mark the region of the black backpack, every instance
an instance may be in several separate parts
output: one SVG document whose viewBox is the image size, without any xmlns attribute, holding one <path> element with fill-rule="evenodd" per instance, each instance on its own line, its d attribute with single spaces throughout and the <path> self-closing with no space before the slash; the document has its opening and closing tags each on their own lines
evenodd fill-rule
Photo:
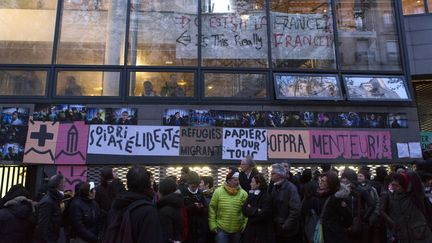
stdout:
<svg viewBox="0 0 432 243">
<path fill-rule="evenodd" d="M 132 228 L 130 218 L 131 212 L 135 209 L 147 205 L 152 206 L 151 202 L 145 199 L 141 199 L 133 202 L 127 207 L 121 210 L 115 211 L 111 211 L 108 216 L 109 221 L 102 240 L 103 243 L 108 243 L 129 242 L 133 242 Z"/>
</svg>

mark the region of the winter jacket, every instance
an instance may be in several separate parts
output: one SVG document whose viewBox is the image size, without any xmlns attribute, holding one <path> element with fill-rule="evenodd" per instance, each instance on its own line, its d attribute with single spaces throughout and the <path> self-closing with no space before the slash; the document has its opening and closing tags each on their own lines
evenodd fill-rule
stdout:
<svg viewBox="0 0 432 243">
<path fill-rule="evenodd" d="M 61 211 L 62 195 L 59 191 L 50 188 L 45 196 L 41 200 L 38 205 L 37 216 L 37 226 L 35 232 L 35 238 L 38 239 L 38 242 L 55 242 L 59 239 L 62 220 L 62 209 Z"/>
<path fill-rule="evenodd" d="M 199 189 L 196 193 L 193 193 L 186 188 L 182 192 L 183 199 L 187 214 L 188 232 L 185 242 L 192 243 L 206 243 L 207 239 L 207 235 L 209 231 L 208 227 L 207 218 L 207 208 L 208 206 L 205 197 Z"/>
<path fill-rule="evenodd" d="M 251 189 L 250 184 L 252 179 L 255 175 L 259 173 L 257 169 L 256 168 L 252 168 L 251 172 L 249 176 L 249 178 L 246 173 L 242 171 L 242 172 L 239 173 L 239 179 L 241 188 L 247 192 Z"/>
<path fill-rule="evenodd" d="M 299 218 L 300 220 L 301 203 L 300 198 L 295 185 L 290 182 L 285 178 L 281 183 L 274 184 L 271 194 L 272 199 L 273 217 L 273 221 L 275 225 L 276 235 L 287 237 L 291 237 L 297 235 L 299 232 L 300 227 Z"/>
<path fill-rule="evenodd" d="M 394 223 L 394 229 L 397 239 L 402 243 L 428 243 L 432 242 L 432 233 L 430 229 L 427 224 L 425 217 L 419 208 L 413 202 L 412 195 L 409 193 L 395 193 L 390 196 L 390 215 Z"/>
<path fill-rule="evenodd" d="M 159 218 L 157 209 L 151 204 L 152 199 L 150 196 L 138 193 L 132 192 L 125 192 L 125 193 L 116 198 L 113 202 L 112 208 L 108 215 L 108 226 L 111 219 L 111 215 L 124 210 L 131 204 L 136 201 L 141 200 L 146 201 L 149 203 L 136 208 L 130 212 L 130 229 L 132 233 L 133 242 L 140 243 L 158 243 L 162 242 L 162 231 L 160 223 Z"/>
<path fill-rule="evenodd" d="M 159 217 L 162 229 L 163 241 L 164 242 L 180 241 L 180 239 L 183 227 L 182 224 L 182 216 L 183 198 L 178 190 L 175 192 L 161 197 L 157 204 L 158 211 L 159 213 Z"/>
<path fill-rule="evenodd" d="M 75 197 L 71 203 L 69 210 L 69 217 L 71 221 L 73 231 L 75 236 L 87 242 L 97 242 L 100 225 L 99 217 L 100 215 L 100 211 L 97 203 L 90 199 L 87 198 Z"/>
<path fill-rule="evenodd" d="M 209 213 L 208 223 L 211 231 L 214 231 L 218 229 L 221 229 L 229 233 L 236 233 L 241 231 L 246 226 L 247 220 L 242 213 L 242 205 L 246 202 L 248 193 L 239 187 L 235 190 L 227 188 L 229 186 L 225 184 L 215 190 L 208 209 Z M 235 191 L 230 193 L 229 190 Z"/>
<path fill-rule="evenodd" d="M 324 243 L 342 242 L 346 243 L 350 242 L 346 229 L 352 225 L 352 214 L 349 205 L 349 189 L 342 187 L 337 193 L 318 193 L 310 199 L 304 202 L 302 211 L 305 216 L 313 210 L 315 211 L 318 216 L 322 215 L 321 222 L 323 229 Z M 327 206 L 323 207 L 328 199 Z"/>
<path fill-rule="evenodd" d="M 248 242 L 271 243 L 275 242 L 273 225 L 272 220 L 271 196 L 265 191 L 249 191 L 249 195 L 247 200 L 244 204 L 242 210 L 243 214 L 248 218 L 248 221 L 242 237 L 242 242 Z"/>
<path fill-rule="evenodd" d="M 36 222 L 34 215 L 34 203 L 30 200 L 23 196 L 20 196 L 6 202 L 5 202 L 4 206 L 0 211 L 0 237 L 1 235 L 0 242 L 5 243 L 29 243 L 32 239 L 32 235 Z"/>
</svg>

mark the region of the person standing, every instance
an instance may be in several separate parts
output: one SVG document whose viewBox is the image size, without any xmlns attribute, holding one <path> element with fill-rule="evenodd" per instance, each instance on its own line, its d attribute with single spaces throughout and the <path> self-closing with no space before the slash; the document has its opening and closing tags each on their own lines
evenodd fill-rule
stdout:
<svg viewBox="0 0 432 243">
<path fill-rule="evenodd" d="M 287 176 L 286 178 L 287 172 L 282 164 L 272 164 L 271 178 L 273 182 L 273 187 L 271 193 L 273 213 L 273 221 L 275 228 L 276 242 L 280 243 L 287 242 L 300 242 L 300 222 L 301 201 L 295 185 L 288 181 Z"/>
<path fill-rule="evenodd" d="M 252 157 L 248 155 L 240 161 L 240 169 L 241 171 L 239 177 L 240 184 L 241 188 L 247 192 L 251 189 L 251 185 L 250 184 L 253 177 L 257 174 L 258 174 L 258 170 L 255 168 L 256 164 Z"/>
<path fill-rule="evenodd" d="M 418 175 L 414 173 L 401 172 L 395 174 L 391 183 L 394 193 L 390 195 L 390 216 L 393 221 L 394 232 L 399 243 L 428 243 L 432 242 L 432 234 L 431 230 L 428 226 L 424 211 L 424 191 L 422 186 L 413 184 L 413 177 Z M 421 193 L 416 193 L 417 190 Z"/>
<path fill-rule="evenodd" d="M 70 242 L 73 243 L 79 243 L 83 242 L 96 243 L 99 237 L 100 223 L 100 212 L 99 208 L 97 204 L 94 200 L 96 192 L 95 186 L 94 182 L 82 182 L 79 187 L 78 194 L 72 201 L 69 210 L 69 218 L 71 219 L 72 229 L 76 238 Z"/>
<path fill-rule="evenodd" d="M 34 215 L 35 205 L 36 203 L 29 199 L 31 194 L 21 185 L 19 184 L 11 187 L 4 197 L 0 201 L 0 237 L 0 242 L 5 243 L 30 243 L 32 239 L 32 235 L 36 222 Z"/>
<path fill-rule="evenodd" d="M 159 200 L 157 204 L 161 226 L 162 228 L 163 242 L 169 243 L 170 242 L 180 242 L 181 235 L 183 227 L 182 224 L 182 209 L 184 205 L 183 200 L 181 193 L 177 188 L 176 181 L 168 177 L 160 181 L 158 194 L 159 196 Z"/>
<path fill-rule="evenodd" d="M 154 223 L 159 221 L 158 210 L 152 205 L 153 196 L 153 192 L 151 188 L 150 173 L 142 167 L 134 166 L 128 172 L 126 177 L 128 190 L 114 200 L 112 207 L 108 215 L 108 225 L 104 238 L 109 240 L 109 242 L 135 242 L 158 243 L 162 242 L 162 232 L 160 223 Z M 115 228 L 111 227 L 116 218 L 119 214 L 123 215 L 123 220 L 125 217 L 129 218 L 128 222 L 121 225 L 119 232 L 130 232 L 130 234 L 125 234 L 119 235 L 114 232 Z"/>
<path fill-rule="evenodd" d="M 267 190 L 267 184 L 264 177 L 262 173 L 257 173 L 251 180 L 249 195 L 247 200 L 242 209 L 243 213 L 248 219 L 248 221 L 242 237 L 242 242 L 249 243 L 249 242 L 264 243 L 272 243 L 275 241 L 274 236 L 274 232 L 271 215 L 272 211 L 271 204 L 271 198 Z"/>
<path fill-rule="evenodd" d="M 48 182 L 48 189 L 47 193 L 41 200 L 38 205 L 37 221 L 37 225 L 35 233 L 36 242 L 41 243 L 56 243 L 60 237 L 62 218 L 62 211 L 61 206 L 62 200 L 64 193 L 64 177 L 61 173 L 56 175 L 52 176 Z"/>
<path fill-rule="evenodd" d="M 242 189 L 239 185 L 239 172 L 231 171 L 226 177 L 226 182 L 220 187 L 215 190 L 209 206 L 209 216 L 208 221 L 210 230 L 216 234 L 215 239 L 215 243 L 239 243 L 241 235 L 240 232 L 245 228 L 247 221 L 242 212 L 242 207 L 247 199 L 247 192 Z"/>
</svg>

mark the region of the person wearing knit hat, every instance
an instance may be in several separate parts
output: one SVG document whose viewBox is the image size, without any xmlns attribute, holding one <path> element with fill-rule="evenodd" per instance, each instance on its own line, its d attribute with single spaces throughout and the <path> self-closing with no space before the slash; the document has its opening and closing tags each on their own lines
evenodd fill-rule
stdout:
<svg viewBox="0 0 432 243">
<path fill-rule="evenodd" d="M 258 174 L 258 170 L 255 168 L 256 164 L 254 160 L 253 161 L 253 157 L 248 155 L 243 159 L 242 159 L 240 163 L 240 167 L 241 171 L 239 175 L 240 186 L 247 192 L 251 189 L 251 188 L 250 184 L 253 177 Z"/>
<path fill-rule="evenodd" d="M 357 183 L 357 175 L 355 171 L 351 169 L 347 168 L 342 172 L 341 179 L 341 183 L 345 184 L 349 184 L 356 185 Z"/>
<path fill-rule="evenodd" d="M 182 218 L 182 209 L 184 205 L 183 198 L 181 194 L 177 189 L 177 185 L 175 181 L 171 178 L 167 177 L 162 180 L 159 185 L 159 199 L 156 205 L 159 213 L 159 217 L 161 225 L 163 242 L 180 242 L 181 238 L 181 233 L 183 229 Z"/>
<path fill-rule="evenodd" d="M 432 242 L 432 233 L 430 228 L 428 225 L 428 218 L 430 216 L 425 209 L 425 201 L 423 189 L 420 183 L 415 172 L 402 172 L 394 174 L 391 184 L 394 190 L 394 193 L 390 195 L 390 216 L 394 224 L 393 228 L 396 238 L 401 242 L 405 242 L 428 243 Z"/>
<path fill-rule="evenodd" d="M 246 217 L 242 214 L 242 208 L 248 197 L 248 193 L 239 186 L 239 172 L 234 170 L 230 170 L 226 177 L 226 182 L 220 187 L 216 189 L 210 202 L 208 209 L 208 223 L 210 230 L 216 234 L 215 239 L 216 243 L 221 242 L 240 242 L 241 233 L 245 228 L 247 221 Z"/>
<path fill-rule="evenodd" d="M 301 202 L 296 186 L 287 179 L 286 174 L 287 172 L 285 168 L 282 164 L 272 164 L 271 179 L 273 182 L 273 188 L 271 192 L 273 215 L 272 221 L 274 222 L 276 242 L 301 242 L 301 237 L 298 221 L 300 220 Z"/>
<path fill-rule="evenodd" d="M 181 188 L 181 193 L 183 197 L 184 206 L 186 210 L 187 214 L 187 226 L 188 228 L 186 238 L 183 242 L 205 242 L 207 235 L 208 231 L 207 216 L 207 203 L 205 198 L 202 192 L 199 188 L 200 183 L 201 179 L 198 174 L 194 171 L 189 171 L 186 176 L 187 188 Z"/>
<path fill-rule="evenodd" d="M 370 181 L 370 170 L 366 167 L 362 167 L 358 172 L 357 176 L 358 188 L 359 192 L 365 193 L 364 198 L 369 198 L 369 201 L 364 201 L 362 206 L 365 210 L 367 216 L 362 218 L 369 223 L 369 230 L 364 230 L 361 234 L 364 239 L 376 239 L 376 241 L 379 241 L 381 232 L 382 232 L 380 217 L 380 200 L 379 195 L 376 189 L 372 185 Z"/>
</svg>

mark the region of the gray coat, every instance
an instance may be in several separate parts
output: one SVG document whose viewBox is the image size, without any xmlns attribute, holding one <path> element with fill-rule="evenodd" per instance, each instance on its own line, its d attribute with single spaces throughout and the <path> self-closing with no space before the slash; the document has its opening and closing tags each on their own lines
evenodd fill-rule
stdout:
<svg viewBox="0 0 432 243">
<path fill-rule="evenodd" d="M 412 199 L 410 193 L 401 193 L 399 194 L 395 193 L 390 196 L 390 215 L 395 227 L 394 229 L 396 236 L 400 241 L 402 243 L 428 243 L 432 242 L 432 233 L 427 224 L 426 218 L 418 207 L 418 206 L 414 204 Z"/>
</svg>

